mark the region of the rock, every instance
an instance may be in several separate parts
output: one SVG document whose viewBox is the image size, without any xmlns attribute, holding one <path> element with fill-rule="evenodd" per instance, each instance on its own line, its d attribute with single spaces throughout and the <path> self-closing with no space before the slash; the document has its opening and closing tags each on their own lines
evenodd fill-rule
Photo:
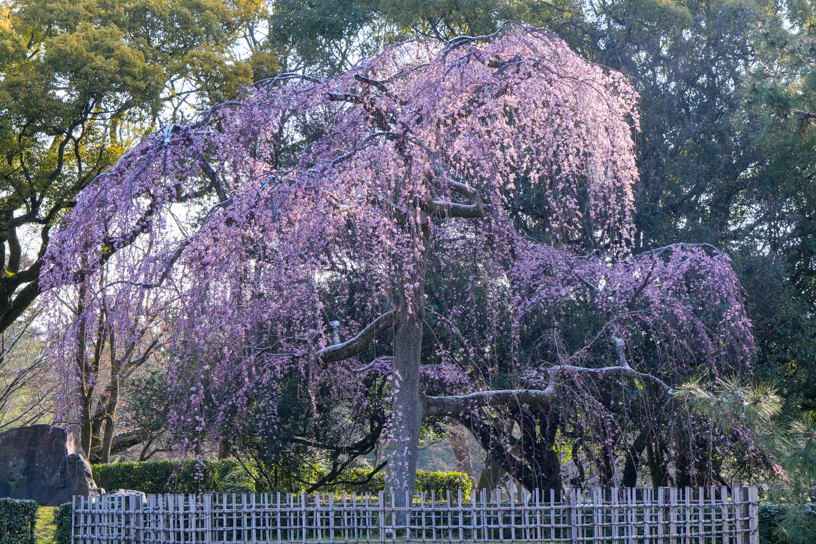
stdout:
<svg viewBox="0 0 816 544">
<path fill-rule="evenodd" d="M 46 425 L 34 425 L 27 427 L 19 427 L 0 434 L 0 497 L 35 500 L 41 505 L 56 506 L 70 501 L 73 495 L 97 496 L 99 492 L 93 479 L 90 465 L 77 443 L 73 435 L 63 428 Z"/>
</svg>

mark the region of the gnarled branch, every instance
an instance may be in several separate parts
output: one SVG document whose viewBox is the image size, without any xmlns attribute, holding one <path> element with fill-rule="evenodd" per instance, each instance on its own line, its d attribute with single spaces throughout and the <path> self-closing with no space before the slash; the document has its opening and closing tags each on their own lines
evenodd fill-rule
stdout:
<svg viewBox="0 0 816 544">
<path fill-rule="evenodd" d="M 492 405 L 498 405 L 521 404 L 548 407 L 554 403 L 561 376 L 569 376 L 584 375 L 600 379 L 607 377 L 620 377 L 646 380 L 658 385 L 663 391 L 665 395 L 669 396 L 673 395 L 673 389 L 660 379 L 649 374 L 640 372 L 628 366 L 619 366 L 596 368 L 587 368 L 568 365 L 559 365 L 549 368 L 549 385 L 542 390 L 532 389 L 524 389 L 485 391 L 463 395 L 449 396 L 425 397 L 425 415 L 430 416 L 456 416 L 476 408 Z"/>
<path fill-rule="evenodd" d="M 450 202 L 444 202 L 440 200 L 434 199 L 432 205 L 432 213 L 449 217 L 466 218 L 481 218 L 485 215 L 481 201 L 477 201 L 476 203 L 466 204 Z"/>
<path fill-rule="evenodd" d="M 384 331 L 393 326 L 394 320 L 394 311 L 389 311 L 376 319 L 364 328 L 358 335 L 343 343 L 329 346 L 317 352 L 317 358 L 324 363 L 334 362 L 344 360 L 359 353 L 365 348 Z"/>
</svg>

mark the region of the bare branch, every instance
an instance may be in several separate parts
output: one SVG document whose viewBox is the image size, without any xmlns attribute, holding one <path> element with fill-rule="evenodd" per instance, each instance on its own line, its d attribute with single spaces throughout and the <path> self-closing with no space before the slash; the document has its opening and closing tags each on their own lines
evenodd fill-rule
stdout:
<svg viewBox="0 0 816 544">
<path fill-rule="evenodd" d="M 431 213 L 450 217 L 467 218 L 480 218 L 484 217 L 484 212 L 481 200 L 475 203 L 467 204 L 440 201 L 435 198 L 432 203 Z"/>
<path fill-rule="evenodd" d="M 429 213 L 434 214 L 452 217 L 469 218 L 480 218 L 484 217 L 484 212 L 482 202 L 479 193 L 474 189 L 465 183 L 456 181 L 444 175 L 441 171 L 441 167 L 436 165 L 435 170 L 444 180 L 451 190 L 463 196 L 472 202 L 466 203 L 447 202 L 436 198 L 432 200 Z"/>
<path fill-rule="evenodd" d="M 354 76 L 357 81 L 373 86 L 388 96 L 390 94 L 388 88 L 382 83 L 378 81 L 365 77 L 358 74 Z"/>
<path fill-rule="evenodd" d="M 359 353 L 365 348 L 384 331 L 393 326 L 394 320 L 394 311 L 389 311 L 376 319 L 368 325 L 355 337 L 343 343 L 329 346 L 317 352 L 317 358 L 324 363 L 334 362 L 344 360 Z"/>
<path fill-rule="evenodd" d="M 478 192 L 474 189 L 465 183 L 458 182 L 449 178 L 445 178 L 445 183 L 454 191 L 458 193 L 471 200 L 479 200 L 480 198 Z"/>
<path fill-rule="evenodd" d="M 608 377 L 622 377 L 649 381 L 659 386 L 668 397 L 674 394 L 673 389 L 657 377 L 634 370 L 627 365 L 620 366 L 597 368 L 587 368 L 568 365 L 560 365 L 549 368 L 550 382 L 544 390 L 526 389 L 487 391 L 455 396 L 425 397 L 425 415 L 430 416 L 456 416 L 476 408 L 492 405 L 520 404 L 549 407 L 554 401 L 561 376 L 569 376 L 584 375 L 600 379 Z"/>
<path fill-rule="evenodd" d="M 794 110 L 794 114 L 795 113 L 801 116 L 802 118 L 807 119 L 816 119 L 816 113 L 814 113 L 806 111 L 798 110 Z"/>
<path fill-rule="evenodd" d="M 426 416 L 455 416 L 479 407 L 492 405 L 524 404 L 529 405 L 548 406 L 552 404 L 555 392 L 551 386 L 543 390 L 533 390 L 527 389 L 487 391 L 472 393 L 467 395 L 455 396 L 425 397 L 425 412 Z"/>
</svg>

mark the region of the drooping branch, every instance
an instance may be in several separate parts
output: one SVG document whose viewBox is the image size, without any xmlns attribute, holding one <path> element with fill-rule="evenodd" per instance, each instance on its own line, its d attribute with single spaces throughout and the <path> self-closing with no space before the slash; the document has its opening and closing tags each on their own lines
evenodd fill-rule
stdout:
<svg viewBox="0 0 816 544">
<path fill-rule="evenodd" d="M 667 397 L 673 395 L 673 389 L 660 379 L 650 374 L 640 372 L 628 366 L 618 366 L 598 368 L 586 368 L 569 365 L 559 365 L 549 368 L 549 384 L 543 389 L 522 389 L 485 391 L 462 395 L 425 397 L 425 415 L 430 416 L 456 416 L 480 407 L 495 405 L 505 405 L 520 404 L 547 407 L 552 405 L 556 397 L 558 387 L 564 377 L 585 376 L 600 379 L 608 377 L 615 377 L 637 379 L 648 381 L 658 386 Z"/>
<path fill-rule="evenodd" d="M 355 337 L 343 343 L 330 346 L 322 349 L 317 352 L 317 358 L 324 363 L 342 361 L 359 353 L 363 350 L 375 339 L 386 330 L 393 326 L 394 320 L 394 311 L 389 311 L 376 319 L 368 325 Z"/>
</svg>

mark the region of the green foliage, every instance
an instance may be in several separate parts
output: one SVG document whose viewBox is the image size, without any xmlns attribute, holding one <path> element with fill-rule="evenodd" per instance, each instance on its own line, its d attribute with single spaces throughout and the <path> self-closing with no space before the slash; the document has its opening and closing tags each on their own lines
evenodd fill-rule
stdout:
<svg viewBox="0 0 816 544">
<path fill-rule="evenodd" d="M 186 114 L 233 96 L 239 87 L 250 81 L 250 65 L 235 58 L 233 47 L 250 6 L 219 0 L 143 0 L 136 3 L 117 0 L 11 0 L 0 4 L 0 158 L 0 264 L 4 269 L 0 275 L 0 331 L 7 329 L 39 295 L 38 280 L 51 229 L 65 212 L 72 207 L 77 194 L 121 155 L 134 139 L 167 120 L 180 120 Z M 27 248 L 19 241 L 18 232 L 25 232 Z"/>
<path fill-rule="evenodd" d="M 54 509 L 54 518 L 56 526 L 55 537 L 56 544 L 71 544 L 72 518 L 72 514 L 73 512 L 71 503 L 65 503 Z"/>
<path fill-rule="evenodd" d="M 778 539 L 777 533 L 780 521 L 784 514 L 784 508 L 775 504 L 763 503 L 759 505 L 759 530 L 760 542 L 764 544 L 775 544 L 783 542 Z"/>
<path fill-rule="evenodd" d="M 236 470 L 243 470 L 235 460 L 202 461 L 196 460 L 189 460 L 184 462 L 170 461 L 130 462 L 95 465 L 93 468 L 95 483 L 109 492 L 119 489 L 137 490 L 149 494 L 178 493 L 201 493 L 231 490 L 235 488 L 222 489 L 222 485 L 235 486 L 235 479 L 228 474 Z"/>
<path fill-rule="evenodd" d="M 418 470 L 416 476 L 416 487 L 418 492 L 434 493 L 438 497 L 444 497 L 449 490 L 454 498 L 460 488 L 462 490 L 462 494 L 465 498 L 470 494 L 473 483 L 471 479 L 467 474 L 460 472 L 429 472 Z"/>
<path fill-rule="evenodd" d="M 459 472 L 429 472 L 418 470 L 416 474 L 416 493 L 424 492 L 429 495 L 433 492 L 436 497 L 445 497 L 448 490 L 452 495 L 455 498 L 460 488 L 464 497 L 469 496 L 473 483 L 467 474 Z M 351 469 L 344 472 L 340 479 L 340 483 L 332 488 L 335 492 L 362 493 L 377 493 L 385 490 L 385 472 L 378 472 L 369 478 L 370 471 L 363 469 Z"/>
<path fill-rule="evenodd" d="M 95 482 L 109 492 L 119 489 L 137 490 L 148 494 L 221 492 L 228 493 L 248 493 L 268 491 L 255 483 L 261 481 L 252 465 L 245 467 L 233 459 L 213 461 L 185 461 L 181 463 L 170 461 L 131 462 L 97 465 L 93 466 Z M 468 475 L 460 472 L 427 472 L 419 470 L 417 474 L 417 492 L 434 493 L 438 496 L 444 496 L 446 491 L 451 491 L 454 496 L 460 488 L 466 497 L 472 489 L 472 481 Z M 377 493 L 385 488 L 385 473 L 381 471 L 369 478 L 370 471 L 363 469 L 348 469 L 342 473 L 338 484 L 327 488 L 336 492 L 363 493 Z M 302 486 L 289 487 L 280 491 L 302 492 L 307 490 Z"/>
<path fill-rule="evenodd" d="M 759 535 L 761 544 L 812 544 L 816 539 L 816 522 L 812 521 L 813 515 L 813 505 L 782 504 L 762 503 L 759 507 Z"/>
<path fill-rule="evenodd" d="M 524 9 L 532 3 L 528 1 L 515 2 L 490 0 L 433 0 L 421 2 L 413 2 L 401 0 L 381 0 L 380 9 L 384 16 L 393 21 L 400 27 L 410 29 L 416 33 L 445 40 L 461 35 L 480 35 L 492 33 L 503 20 L 519 19 Z"/>
<path fill-rule="evenodd" d="M 268 20 L 269 34 L 263 49 L 274 65 L 285 65 L 285 71 L 301 70 L 312 73 L 329 75 L 345 71 L 361 56 L 375 54 L 381 45 L 380 29 L 378 23 L 374 0 L 317 0 L 306 3 L 299 0 L 277 0 Z M 262 56 L 255 53 L 256 60 Z M 259 75 L 256 68 L 256 80 Z"/>
<path fill-rule="evenodd" d="M 20 500 L 5 498 L 0 498 L 0 543 L 17 544 L 34 544 L 34 532 L 38 506 L 35 501 L 27 500 Z"/>
</svg>

